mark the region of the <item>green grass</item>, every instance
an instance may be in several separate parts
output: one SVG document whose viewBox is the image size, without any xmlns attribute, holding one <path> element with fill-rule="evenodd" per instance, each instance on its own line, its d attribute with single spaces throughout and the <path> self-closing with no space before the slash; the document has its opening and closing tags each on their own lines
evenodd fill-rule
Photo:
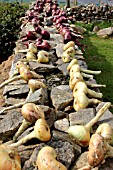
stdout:
<svg viewBox="0 0 113 170">
<path fill-rule="evenodd" d="M 83 43 L 87 45 L 89 47 L 85 50 L 84 54 L 85 60 L 87 64 L 89 69 L 94 70 L 100 70 L 102 71 L 100 75 L 96 75 L 95 78 L 97 83 L 100 84 L 105 84 L 106 86 L 106 88 L 100 88 L 100 90 L 103 94 L 103 101 L 108 102 L 106 101 L 110 101 L 113 105 L 113 39 L 112 37 L 107 39 L 102 39 L 96 36 L 97 35 L 91 35 L 87 34 L 83 36 L 85 37 L 84 38 Z"/>
</svg>

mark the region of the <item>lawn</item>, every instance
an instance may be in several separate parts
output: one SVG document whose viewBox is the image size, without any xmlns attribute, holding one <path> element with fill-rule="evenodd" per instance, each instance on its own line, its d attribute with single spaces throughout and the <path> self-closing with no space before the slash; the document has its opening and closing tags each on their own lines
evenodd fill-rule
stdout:
<svg viewBox="0 0 113 170">
<path fill-rule="evenodd" d="M 110 101 L 113 105 L 113 37 L 111 37 L 107 39 L 102 39 L 94 35 L 85 34 L 84 37 L 83 43 L 87 45 L 87 47 L 84 53 L 85 60 L 87 64 L 89 69 L 96 70 L 100 70 L 102 71 L 100 75 L 96 75 L 95 78 L 98 84 L 105 84 L 106 86 L 106 88 L 100 88 L 100 90 L 103 94 L 103 101 L 108 102 L 106 101 Z"/>
</svg>

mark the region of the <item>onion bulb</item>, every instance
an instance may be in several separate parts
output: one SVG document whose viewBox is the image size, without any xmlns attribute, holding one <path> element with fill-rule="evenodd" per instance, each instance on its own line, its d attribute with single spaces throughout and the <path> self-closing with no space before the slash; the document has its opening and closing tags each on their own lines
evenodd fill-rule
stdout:
<svg viewBox="0 0 113 170">
<path fill-rule="evenodd" d="M 70 62 L 71 60 L 71 59 L 70 55 L 64 52 L 62 55 L 62 61 L 66 63 Z"/>
<path fill-rule="evenodd" d="M 49 53 L 46 51 L 42 50 L 40 51 L 39 51 L 37 55 L 38 57 L 37 61 L 39 62 L 37 63 L 48 63 L 49 61 Z"/>
<path fill-rule="evenodd" d="M 0 170 L 21 170 L 21 161 L 18 151 L 14 148 L 5 144 L 1 144 L 0 147 Z"/>
<path fill-rule="evenodd" d="M 88 163 L 92 166 L 97 166 L 102 163 L 106 161 L 104 160 L 109 157 L 112 158 L 113 158 L 113 147 L 109 145 L 109 144 L 104 138 L 104 137 L 99 134 L 93 134 L 91 137 L 89 144 L 89 149 L 87 157 L 88 159 Z"/>
<path fill-rule="evenodd" d="M 27 135 L 18 141 L 18 142 L 10 144 L 10 146 L 17 147 L 23 144 L 25 144 L 25 143 L 33 138 L 36 138 L 40 140 L 41 141 L 49 141 L 51 137 L 50 129 L 46 121 L 47 120 L 42 119 L 38 119 L 35 124 L 34 129 L 31 133 Z"/>
<path fill-rule="evenodd" d="M 39 170 L 67 170 L 67 168 L 60 162 L 56 159 L 57 155 L 57 154 L 54 148 L 53 148 L 49 146 L 46 146 L 44 147 L 39 151 L 36 162 L 36 166 L 37 166 Z"/>
<path fill-rule="evenodd" d="M 70 126 L 68 130 L 67 131 L 70 137 L 73 137 L 71 138 L 81 146 L 86 147 L 89 145 L 90 137 L 90 132 L 91 128 L 100 118 L 104 113 L 111 105 L 111 104 L 110 102 L 106 102 L 102 108 L 98 111 L 96 115 L 90 122 L 85 125 L 78 125 Z"/>
<path fill-rule="evenodd" d="M 76 46 L 75 45 L 74 41 L 69 41 L 68 43 L 64 45 L 63 49 L 65 52 L 68 48 L 72 47 Z"/>
<path fill-rule="evenodd" d="M 105 140 L 111 145 L 113 145 L 113 129 L 110 124 L 105 122 L 105 123 L 100 124 L 95 133 L 98 134 L 99 134 L 104 137 Z"/>
<path fill-rule="evenodd" d="M 45 115 L 43 111 L 40 106 L 37 105 L 33 103 L 27 103 L 23 105 L 21 109 L 21 114 L 23 115 L 24 119 L 21 125 L 16 133 L 13 138 L 14 143 L 16 140 L 25 129 L 30 125 L 35 122 L 36 122 L 37 119 L 41 118 L 45 119 Z"/>
<path fill-rule="evenodd" d="M 36 60 L 36 55 L 35 54 L 31 52 L 27 52 L 26 57 L 26 58 L 28 61 L 32 60 Z"/>
<path fill-rule="evenodd" d="M 66 51 L 65 49 L 65 53 L 66 53 L 70 55 L 70 57 L 74 57 L 74 56 L 76 53 L 76 51 L 74 47 L 69 47 Z"/>
<path fill-rule="evenodd" d="M 88 88 L 85 82 L 81 81 L 80 81 L 76 83 L 73 90 L 73 96 L 75 97 L 76 96 L 76 92 L 79 91 L 83 92 L 83 93 L 87 94 L 92 97 L 98 98 L 102 98 L 103 94 L 102 96 L 102 93 L 97 92 Z"/>
<path fill-rule="evenodd" d="M 87 108 L 87 106 L 100 103 L 101 101 L 97 99 L 94 98 L 90 99 L 87 97 L 85 93 L 81 91 L 76 91 L 78 92 L 74 93 L 74 97 L 73 108 L 77 111 L 81 109 L 83 109 Z"/>
</svg>

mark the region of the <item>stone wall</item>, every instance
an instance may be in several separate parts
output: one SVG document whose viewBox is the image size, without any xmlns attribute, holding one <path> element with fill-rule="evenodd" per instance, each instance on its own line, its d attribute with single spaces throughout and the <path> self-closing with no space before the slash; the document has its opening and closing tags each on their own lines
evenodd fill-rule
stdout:
<svg viewBox="0 0 113 170">
<path fill-rule="evenodd" d="M 84 109 L 80 109 L 79 111 L 75 111 L 73 107 L 73 97 L 72 92 L 69 86 L 69 73 L 67 69 L 69 62 L 65 63 L 62 61 L 62 57 L 64 44 L 64 37 L 59 33 L 57 28 L 53 21 L 54 16 L 44 17 L 44 13 L 40 13 L 37 15 L 45 18 L 41 23 L 40 27 L 49 31 L 50 35 L 50 39 L 46 40 L 50 45 L 51 47 L 48 52 L 49 54 L 49 63 L 40 63 L 35 60 L 31 60 L 27 61 L 28 66 L 29 66 L 31 71 L 33 71 L 43 77 L 39 80 L 46 84 L 47 88 L 40 88 L 34 91 L 30 96 L 28 102 L 34 103 L 42 108 L 45 114 L 45 118 L 50 128 L 51 132 L 51 138 L 49 142 L 42 142 L 37 139 L 33 139 L 17 148 L 21 157 L 22 166 L 22 170 L 36 170 L 35 163 L 36 165 L 36 158 L 41 148 L 46 145 L 52 146 L 56 150 L 57 154 L 57 159 L 61 162 L 66 166 L 68 170 L 80 169 L 82 165 L 83 166 L 88 166 L 87 158 L 86 154 L 88 147 L 84 148 L 79 145 L 69 137 L 66 131 L 70 126 L 79 124 L 80 125 L 84 125 L 88 123 L 96 114 L 99 109 L 104 105 L 104 101 L 101 100 L 100 104 L 96 105 L 89 106 Z M 1 112 L 0 129 L 0 139 L 4 142 L 8 143 L 12 139 L 19 127 L 22 123 L 23 117 L 21 114 L 21 108 L 22 107 L 8 110 Z M 4 92 L 5 100 L 5 107 L 0 109 L 1 110 L 7 107 L 12 106 L 21 102 L 25 101 L 26 98 L 29 92 L 29 87 L 28 82 L 22 79 L 11 82 L 5 86 Z M 14 50 L 14 60 L 9 74 L 11 78 L 20 73 L 17 72 L 16 65 L 17 61 L 21 60 L 25 62 L 26 57 L 26 53 L 22 52 L 19 52 L 19 50 L 27 49 L 28 42 L 35 42 L 35 40 L 27 40 L 22 42 L 23 35 L 25 35 L 26 30 L 34 31 L 33 25 L 24 17 L 22 28 L 21 26 L 20 39 L 16 43 L 16 47 Z M 95 132 L 96 129 L 101 123 L 106 122 L 110 124 L 113 128 L 113 117 L 111 111 L 107 110 L 97 123 L 92 128 L 91 134 Z M 84 59 L 83 52 L 81 47 L 77 46 L 76 53 L 73 57 L 77 59 L 79 64 L 82 69 L 88 69 L 88 66 Z M 107 170 L 112 169 L 113 159 L 109 159 L 104 163 L 105 164 L 95 168 L 104 170 L 108 166 Z M 34 124 L 31 124 L 17 139 L 17 141 L 26 135 L 33 131 Z M 95 77 L 92 75 L 91 77 L 85 78 L 86 81 L 96 83 Z M 78 159 L 81 154 L 82 160 L 82 164 Z M 33 10 L 34 4 L 30 5 L 30 10 Z M 98 92 L 101 91 L 97 88 L 93 89 Z M 96 169 L 94 168 L 88 167 L 91 169 Z"/>
</svg>

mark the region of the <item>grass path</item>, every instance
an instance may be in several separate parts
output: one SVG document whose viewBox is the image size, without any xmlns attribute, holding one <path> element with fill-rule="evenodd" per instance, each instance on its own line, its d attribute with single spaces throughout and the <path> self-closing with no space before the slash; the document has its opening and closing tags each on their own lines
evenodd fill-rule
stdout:
<svg viewBox="0 0 113 170">
<path fill-rule="evenodd" d="M 103 72 L 99 75 L 95 76 L 97 83 L 101 84 L 105 84 L 106 86 L 106 88 L 101 88 L 100 90 L 103 94 L 103 101 L 110 101 L 113 105 L 113 38 L 103 39 L 98 38 L 96 35 L 90 36 L 87 34 L 88 35 L 84 35 L 84 38 L 83 43 L 87 45 L 89 47 L 87 48 L 86 49 L 84 55 L 86 63 L 87 63 L 89 69 L 96 70 L 100 70 Z"/>
</svg>

